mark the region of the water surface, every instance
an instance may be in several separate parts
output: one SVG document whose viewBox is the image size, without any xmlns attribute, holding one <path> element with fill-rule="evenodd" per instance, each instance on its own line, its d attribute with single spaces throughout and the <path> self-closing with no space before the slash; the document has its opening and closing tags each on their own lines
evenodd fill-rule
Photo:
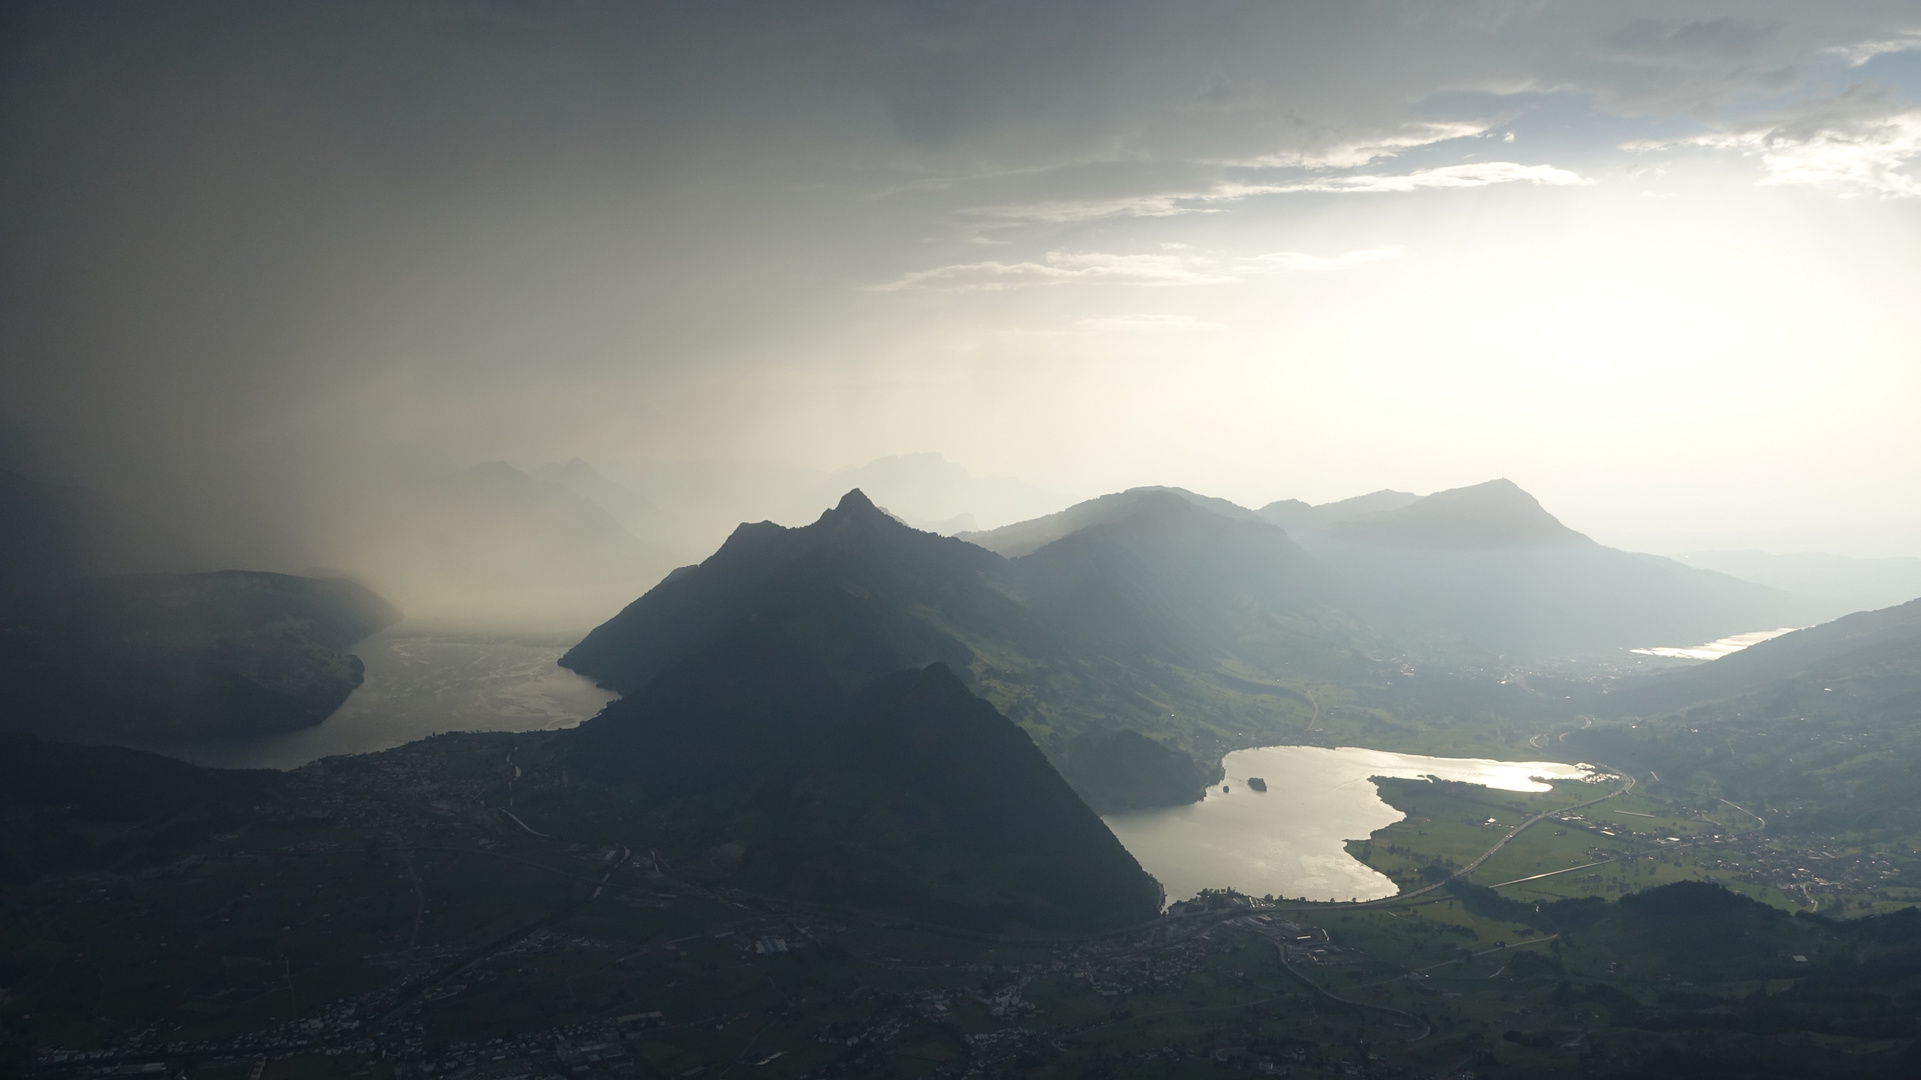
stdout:
<svg viewBox="0 0 1921 1080">
<path fill-rule="evenodd" d="M 1681 647 L 1655 647 L 1632 649 L 1631 653 L 1672 658 L 1707 660 L 1715 660 L 1767 640 L 1794 632 L 1795 626 L 1733 635 L 1700 645 Z"/>
<path fill-rule="evenodd" d="M 1551 762 L 1513 762 L 1403 754 L 1349 747 L 1274 746 L 1237 751 L 1224 757 L 1226 793 L 1213 784 L 1203 801 L 1185 806 L 1110 815 L 1104 819 L 1123 844 L 1165 887 L 1169 901 L 1190 898 L 1203 888 L 1233 887 L 1246 894 L 1321 900 L 1378 899 L 1399 891 L 1390 879 L 1348 855 L 1344 845 L 1404 818 L 1402 813 L 1382 801 L 1370 777 L 1436 777 L 1514 791 L 1548 791 L 1529 777 L 1573 778 L 1589 774 L 1587 767 Z M 1249 776 L 1264 778 L 1269 791 L 1256 792 L 1246 784 Z"/>
<path fill-rule="evenodd" d="M 365 681 L 332 716 L 317 726 L 245 743 L 163 748 L 168 753 L 208 766 L 290 768 L 327 756 L 388 749 L 444 731 L 528 731 L 571 727 L 596 714 L 614 695 L 555 663 L 579 636 L 571 634 L 495 635 L 430 632 L 401 626 L 368 637 L 352 648 L 365 664 Z"/>
</svg>

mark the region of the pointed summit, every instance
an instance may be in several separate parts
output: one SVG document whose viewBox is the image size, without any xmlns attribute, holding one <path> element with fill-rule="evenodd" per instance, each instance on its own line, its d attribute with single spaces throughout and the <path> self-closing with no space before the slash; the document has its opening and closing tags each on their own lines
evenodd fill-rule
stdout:
<svg viewBox="0 0 1921 1080">
<path fill-rule="evenodd" d="M 833 508 L 826 511 L 811 525 L 804 527 L 800 532 L 814 535 L 827 546 L 842 550 L 863 549 L 877 543 L 890 545 L 914 542 L 911 538 L 929 534 L 914 528 L 886 509 L 875 503 L 858 487 L 848 491 Z"/>
<path fill-rule="evenodd" d="M 810 525 L 790 529 L 771 522 L 742 524 L 716 554 L 697 566 L 677 571 L 594 631 L 562 658 L 560 664 L 625 693 L 637 688 L 672 663 L 718 640 L 745 619 L 881 620 L 865 630 L 914 664 L 952 659 L 965 666 L 966 648 L 904 613 L 977 593 L 985 604 L 1012 604 L 978 583 L 1003 562 L 998 556 L 962 541 L 916 530 L 893 517 L 856 487 Z M 849 617 L 845 610 L 851 597 L 864 614 Z M 864 655 L 874 650 L 864 647 L 851 651 Z"/>
<path fill-rule="evenodd" d="M 850 489 L 839 501 L 835 507 L 824 513 L 822 517 L 858 514 L 864 512 L 883 513 L 859 487 Z"/>
</svg>

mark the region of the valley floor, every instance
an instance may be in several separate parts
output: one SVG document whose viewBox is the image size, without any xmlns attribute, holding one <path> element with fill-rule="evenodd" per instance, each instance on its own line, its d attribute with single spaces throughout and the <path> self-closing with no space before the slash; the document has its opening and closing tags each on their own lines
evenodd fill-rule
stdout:
<svg viewBox="0 0 1921 1080">
<path fill-rule="evenodd" d="M 1468 875 L 1418 894 L 1369 905 L 1306 904 L 1211 893 L 1138 930 L 1082 939 L 1000 939 L 755 896 L 686 874 L 638 848 L 582 843 L 561 814 L 505 805 L 516 736 L 448 736 L 380 755 L 352 777 L 304 769 L 292 805 L 144 871 L 59 874 L 0 891 L 9 986 L 0 1010 L 27 1072 L 57 1079 L 151 1074 L 213 1080 L 686 1076 L 1182 1076 L 1239 1068 L 1268 1074 L 1374 1076 L 1682 1075 L 1704 1054 L 1752 1065 L 1751 1075 L 1903 1075 L 1921 969 L 1907 960 L 1858 977 L 1885 943 L 1821 918 L 1761 918 L 1752 937 L 1689 960 L 1640 935 L 1621 902 L 1570 908 L 1556 899 L 1645 895 L 1661 884 L 1705 878 L 1784 909 L 1888 910 L 1918 895 L 1889 856 L 1837 842 L 1824 862 L 1774 845 L 1748 813 L 1635 791 L 1570 811 L 1606 791 L 1574 781 L 1537 796 L 1421 781 L 1383 781 L 1384 795 L 1410 815 L 1352 850 L 1413 892 L 1471 862 L 1516 824 L 1543 815 Z"/>
</svg>

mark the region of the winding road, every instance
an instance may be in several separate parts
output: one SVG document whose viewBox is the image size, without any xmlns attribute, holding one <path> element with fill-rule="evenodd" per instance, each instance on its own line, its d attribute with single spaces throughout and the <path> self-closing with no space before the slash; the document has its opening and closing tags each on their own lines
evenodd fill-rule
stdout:
<svg viewBox="0 0 1921 1080">
<path fill-rule="evenodd" d="M 1492 846 L 1471 862 L 1446 878 L 1412 891 L 1371 901 L 1306 903 L 1291 906 L 1292 910 L 1315 909 L 1349 909 L 1385 906 L 1409 900 L 1440 888 L 1452 881 L 1463 878 L 1477 869 L 1526 829 L 1546 818 L 1595 805 L 1627 793 L 1634 788 L 1637 780 L 1632 776 L 1609 769 L 1624 778 L 1624 784 L 1608 794 L 1583 802 L 1537 813 L 1511 829 Z"/>
</svg>

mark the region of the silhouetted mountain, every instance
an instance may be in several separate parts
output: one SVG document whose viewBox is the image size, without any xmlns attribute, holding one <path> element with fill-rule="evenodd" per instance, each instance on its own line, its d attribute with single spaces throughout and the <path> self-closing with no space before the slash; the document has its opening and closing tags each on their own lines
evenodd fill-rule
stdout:
<svg viewBox="0 0 1921 1080">
<path fill-rule="evenodd" d="M 627 789 L 678 829 L 682 850 L 700 852 L 693 872 L 782 896 L 900 910 L 934 922 L 990 929 L 1094 930 L 1151 919 L 1160 908 L 1160 889 L 1055 771 L 1024 732 L 971 692 L 941 663 L 915 669 L 891 649 L 886 629 L 875 630 L 874 599 L 841 593 L 801 599 L 795 610 L 749 619 L 698 653 L 681 659 L 574 733 L 576 767 L 589 777 Z M 871 508 L 849 497 L 835 526 L 856 531 Z M 864 683 L 860 675 L 891 671 Z"/>
<path fill-rule="evenodd" d="M 120 576 L 69 581 L 21 606 L 6 616 L 4 647 L 0 653 L 0 720 L 6 727 L 63 739 L 144 744 L 252 737 L 320 723 L 361 683 L 362 665 L 344 650 L 363 636 L 396 620 L 399 614 L 372 592 L 352 583 L 255 572 L 227 571 L 205 574 Z"/>
<path fill-rule="evenodd" d="M 1029 554 L 1048 544 L 1091 526 L 1121 519 L 1135 513 L 1140 507 L 1170 495 L 1222 516 L 1244 520 L 1256 519 L 1254 513 L 1225 500 L 1198 495 L 1180 488 L 1160 487 L 1140 487 L 1082 502 L 1060 512 L 986 531 L 961 533 L 960 538 L 1011 558 Z"/>
<path fill-rule="evenodd" d="M 913 530 L 886 515 L 856 490 L 810 526 L 744 525 L 708 561 L 673 574 L 577 645 L 561 662 L 616 690 L 630 693 L 674 663 L 756 619 L 813 620 L 821 670 L 846 684 L 873 676 L 871 668 L 847 659 L 871 654 L 855 639 L 878 641 L 906 667 L 943 662 L 972 687 L 1021 722 L 1097 810 L 1156 804 L 1177 788 L 1182 802 L 1198 797 L 1205 766 L 1253 726 L 1290 722 L 1308 699 L 1271 678 L 1361 663 L 1350 627 L 1313 607 L 1319 577 L 1315 565 L 1277 529 L 1243 510 L 1230 514 L 1178 491 L 1145 489 L 1105 502 L 1087 526 L 1014 561 L 962 541 Z M 1144 729 L 1170 739 L 1162 772 L 1138 786 L 1142 769 L 1128 764 L 1127 777 L 1105 778 L 1113 761 L 1089 750 L 1106 744 L 1081 737 Z"/>
<path fill-rule="evenodd" d="M 1564 526 L 1541 506 L 1535 498 L 1504 478 L 1477 485 L 1439 492 L 1392 509 L 1351 514 L 1329 519 L 1329 529 L 1346 539 L 1359 542 L 1423 547 L 1488 548 L 1578 544 L 1593 545 L 1593 540 Z"/>
<path fill-rule="evenodd" d="M 1312 506 L 1299 500 L 1283 500 L 1267 504 L 1258 511 L 1261 516 L 1289 530 L 1321 529 L 1358 517 L 1399 510 L 1420 501 L 1422 497 L 1411 493 L 1383 489 L 1372 493 L 1334 502 Z"/>
<path fill-rule="evenodd" d="M 1072 523 L 1072 530 L 1013 562 L 1023 593 L 1053 628 L 1071 637 L 1082 651 L 1121 660 L 1150 658 L 1201 666 L 1241 648 L 1260 629 L 1271 629 L 1274 617 L 1298 611 L 1319 593 L 1321 569 L 1280 530 L 1240 507 L 1169 488 L 1143 488 L 1085 503 L 1046 520 L 1049 532 Z M 1283 656 L 1269 654 L 1256 657 L 1261 663 L 1286 663 Z"/>
<path fill-rule="evenodd" d="M 1797 622 L 1807 616 L 1808 605 L 1787 594 L 1664 559 L 1610 549 L 1563 525 L 1513 482 L 1498 480 L 1420 497 L 1390 490 L 1309 509 L 1294 501 L 1268 504 L 1261 516 L 1287 527 L 1304 549 L 1329 568 L 1337 603 L 1406 647 L 1425 652 L 1537 655 L 1707 641 L 1726 635 Z"/>
<path fill-rule="evenodd" d="M 744 622 L 776 612 L 796 612 L 849 595 L 874 602 L 861 606 L 861 618 L 906 664 L 921 665 L 939 660 L 965 671 L 974 655 L 947 627 L 966 626 L 1000 637 L 1021 636 L 1029 617 L 1013 599 L 993 586 L 1005 573 L 1004 559 L 962 541 L 912 529 L 884 513 L 856 488 L 810 526 L 790 530 L 769 522 L 742 525 L 707 561 L 679 569 L 590 634 L 560 659 L 561 664 L 624 694 L 640 687 L 675 661 L 712 645 Z"/>
<path fill-rule="evenodd" d="M 1417 547 L 1529 547 L 1550 544 L 1593 544 L 1586 536 L 1567 528 L 1543 508 L 1535 498 L 1506 478 L 1467 487 L 1442 491 L 1424 497 L 1388 489 L 1338 502 L 1312 506 L 1293 499 L 1267 504 L 1258 515 L 1292 531 L 1304 533 L 1326 532 L 1347 541 Z"/>
</svg>

